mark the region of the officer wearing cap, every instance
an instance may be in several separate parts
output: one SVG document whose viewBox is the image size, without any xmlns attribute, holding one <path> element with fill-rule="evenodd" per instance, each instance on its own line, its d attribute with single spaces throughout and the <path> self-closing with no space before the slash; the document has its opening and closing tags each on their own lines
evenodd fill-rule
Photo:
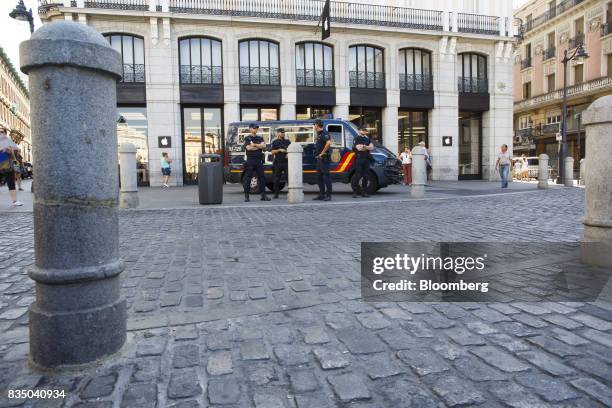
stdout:
<svg viewBox="0 0 612 408">
<path fill-rule="evenodd" d="M 288 177 L 288 170 L 287 149 L 291 142 L 285 138 L 285 130 L 279 127 L 276 131 L 276 138 L 271 145 L 271 152 L 274 156 L 273 161 L 273 181 L 274 199 L 279 197 L 280 184 L 282 176 Z"/>
<path fill-rule="evenodd" d="M 331 159 L 330 155 L 331 143 L 331 139 L 327 131 L 324 130 L 324 125 L 321 119 L 317 119 L 314 123 L 314 128 L 316 132 L 315 149 L 316 164 L 318 187 L 319 185 L 319 195 L 312 200 L 331 201 L 332 184 L 329 167 Z"/>
<path fill-rule="evenodd" d="M 245 203 L 250 201 L 249 195 L 251 182 L 254 173 L 256 173 L 258 180 L 259 191 L 262 201 L 270 201 L 265 192 L 264 159 L 264 155 L 263 151 L 266 147 L 266 144 L 263 138 L 257 134 L 259 127 L 256 123 L 251 123 L 249 126 L 249 135 L 245 137 L 243 147 L 246 151 L 247 159 L 244 166 L 245 170 L 243 182 L 245 197 Z"/>
<path fill-rule="evenodd" d="M 367 128 L 362 125 L 359 129 L 359 134 L 354 138 L 353 145 L 353 150 L 356 156 L 355 165 L 355 174 L 352 181 L 353 195 L 353 199 L 358 197 L 359 182 L 362 181 L 361 194 L 362 197 L 368 197 L 367 189 L 368 175 L 370 170 L 371 152 L 374 148 L 374 146 L 371 140 L 368 136 L 369 132 Z"/>
</svg>

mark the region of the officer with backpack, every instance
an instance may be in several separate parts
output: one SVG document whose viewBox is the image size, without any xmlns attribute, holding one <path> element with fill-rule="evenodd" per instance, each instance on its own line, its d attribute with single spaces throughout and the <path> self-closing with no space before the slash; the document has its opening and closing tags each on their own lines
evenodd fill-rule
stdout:
<svg viewBox="0 0 612 408">
<path fill-rule="evenodd" d="M 24 204 L 17 200 L 17 195 L 15 183 L 14 160 L 15 160 L 14 149 L 16 146 L 9 137 L 5 128 L 0 128 L 0 178 L 4 180 L 8 187 L 10 196 L 12 200 L 12 207 L 22 206 Z"/>
<path fill-rule="evenodd" d="M 257 134 L 259 127 L 256 123 L 251 123 L 249 126 L 249 135 L 245 137 L 243 147 L 246 152 L 247 159 L 244 166 L 245 169 L 243 182 L 245 197 L 245 203 L 250 201 L 249 195 L 251 186 L 251 182 L 254 172 L 257 176 L 258 180 L 259 192 L 261 195 L 261 201 L 272 201 L 266 194 L 265 189 L 264 160 L 264 155 L 263 151 L 266 147 L 266 144 L 263 138 Z"/>
<path fill-rule="evenodd" d="M 362 181 L 361 194 L 362 197 L 369 197 L 367 191 L 368 177 L 370 169 L 370 163 L 372 159 L 371 152 L 375 147 L 368 136 L 369 132 L 367 128 L 362 125 L 359 129 L 359 135 L 353 139 L 353 150 L 356 156 L 355 165 L 355 174 L 352 185 L 353 191 L 353 199 L 358 197 L 359 184 L 360 180 Z"/>
</svg>

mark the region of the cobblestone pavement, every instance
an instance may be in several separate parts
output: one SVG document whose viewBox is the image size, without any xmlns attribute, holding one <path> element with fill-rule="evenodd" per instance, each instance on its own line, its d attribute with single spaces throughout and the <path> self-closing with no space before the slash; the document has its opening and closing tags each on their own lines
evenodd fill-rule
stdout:
<svg viewBox="0 0 612 408">
<path fill-rule="evenodd" d="M 67 392 L 64 400 L 8 400 L 3 390 L 1 406 L 70 407 L 296 407 L 300 408 L 353 407 L 599 407 L 612 406 L 612 303 L 586 303 L 366 303 L 359 300 L 360 241 L 578 241 L 582 234 L 583 190 L 558 189 L 533 193 L 429 201 L 321 206 L 242 208 L 123 212 L 120 218 L 121 252 L 127 268 L 123 275 L 123 292 L 129 303 L 128 342 L 120 354 L 98 366 L 60 373 L 35 371 L 27 366 L 27 307 L 34 297 L 32 282 L 21 271 L 33 259 L 31 214 L 0 214 L 4 231 L 0 243 L 0 389 L 62 389 Z"/>
</svg>

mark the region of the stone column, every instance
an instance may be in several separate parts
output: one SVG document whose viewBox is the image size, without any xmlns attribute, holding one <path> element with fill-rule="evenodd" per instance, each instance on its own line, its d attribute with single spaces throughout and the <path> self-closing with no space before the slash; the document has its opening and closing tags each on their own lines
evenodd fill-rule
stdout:
<svg viewBox="0 0 612 408">
<path fill-rule="evenodd" d="M 36 152 L 37 175 L 34 202 L 34 230 L 35 264 L 27 269 L 29 276 L 35 281 L 36 299 L 29 309 L 30 360 L 34 365 L 49 368 L 92 362 L 119 350 L 126 340 L 126 304 L 120 293 L 119 276 L 124 267 L 119 257 L 117 204 L 118 198 L 118 174 L 116 120 L 116 83 L 122 72 L 122 58 L 97 31 L 83 24 L 62 21 L 45 24 L 20 46 L 21 70 L 29 76 L 32 137 Z M 79 177 L 73 176 L 78 168 Z"/>
<path fill-rule="evenodd" d="M 417 146 L 412 149 L 412 176 L 411 197 L 416 198 L 420 198 L 424 197 L 425 185 L 427 180 L 426 163 L 425 158 L 426 152 L 426 148 L 419 146 Z"/>
<path fill-rule="evenodd" d="M 302 203 L 304 200 L 303 185 L 303 174 L 302 159 L 303 149 L 301 145 L 297 143 L 291 143 L 287 149 L 288 163 L 288 194 L 287 198 L 288 202 L 293 204 L 298 203 Z"/>
<path fill-rule="evenodd" d="M 567 187 L 573 187 L 574 171 L 574 161 L 573 157 L 566 157 L 564 163 L 564 185 Z"/>
<path fill-rule="evenodd" d="M 540 154 L 539 157 L 538 180 L 538 189 L 548 189 L 548 182 L 549 174 L 548 170 L 549 156 L 546 154 Z"/>
<path fill-rule="evenodd" d="M 586 129 L 586 149 L 585 160 L 589 162 L 585 169 L 585 178 L 588 182 L 585 188 L 585 196 L 584 239 L 581 250 L 581 258 L 584 263 L 600 266 L 612 267 L 612 200 L 612 184 L 609 179 L 612 172 L 612 163 L 609 159 L 609 153 L 612 147 L 612 96 L 605 96 L 595 101 L 582 115 L 582 121 Z"/>
<path fill-rule="evenodd" d="M 121 208 L 133 208 L 139 206 L 139 199 L 137 189 L 137 176 L 136 153 L 136 147 L 130 143 L 122 143 L 119 148 L 120 160 L 120 175 L 121 187 L 119 204 Z"/>
</svg>

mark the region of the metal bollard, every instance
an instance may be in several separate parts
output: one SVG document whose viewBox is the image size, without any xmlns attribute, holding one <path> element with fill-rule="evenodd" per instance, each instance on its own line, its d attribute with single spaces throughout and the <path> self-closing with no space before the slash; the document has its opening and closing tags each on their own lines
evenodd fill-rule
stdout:
<svg viewBox="0 0 612 408">
<path fill-rule="evenodd" d="M 137 188 L 137 176 L 136 153 L 136 147 L 130 143 L 124 143 L 119 146 L 120 164 L 120 175 L 121 185 L 119 201 L 119 206 L 122 208 L 133 208 L 139 206 L 139 200 Z"/>
<path fill-rule="evenodd" d="M 287 149 L 288 165 L 288 192 L 287 201 L 292 204 L 304 202 L 303 183 L 303 174 L 302 159 L 303 149 L 301 145 L 297 143 L 291 143 Z"/>
<path fill-rule="evenodd" d="M 546 154 L 539 154 L 538 177 L 538 189 L 548 189 L 549 169 L 548 165 L 549 161 L 549 156 Z"/>
<path fill-rule="evenodd" d="M 116 120 L 116 83 L 122 72 L 122 58 L 97 31 L 83 24 L 63 21 L 45 24 L 20 46 L 21 70 L 29 76 L 32 138 L 36 151 L 36 187 L 34 201 L 34 229 L 35 263 L 28 270 L 29 277 L 35 281 L 36 299 L 29 309 L 30 362 L 37 366 L 51 368 L 92 362 L 118 351 L 126 340 L 126 304 L 120 293 L 120 273 L 125 269 L 119 257 L 118 226 L 118 174 Z"/>
<path fill-rule="evenodd" d="M 579 181 L 579 185 L 585 185 L 586 183 L 585 174 L 585 170 L 586 162 L 584 158 L 580 160 L 580 168 Z"/>
<path fill-rule="evenodd" d="M 612 185 L 609 178 L 612 173 L 612 161 L 608 160 L 612 146 L 612 96 L 606 96 L 596 100 L 587 110 L 582 113 L 582 122 L 585 126 L 587 142 L 585 160 L 589 161 L 585 169 L 585 178 L 588 182 L 585 187 L 585 215 L 583 220 L 584 228 L 584 239 L 581 246 L 581 260 L 587 264 L 605 267 L 612 267 L 612 200 Z"/>
<path fill-rule="evenodd" d="M 564 185 L 567 187 L 573 187 L 574 175 L 574 158 L 572 157 L 566 157 L 564 163 Z"/>
<path fill-rule="evenodd" d="M 420 198 L 424 197 L 425 189 L 425 185 L 427 180 L 426 163 L 425 159 L 426 155 L 426 148 L 419 146 L 417 146 L 412 149 L 412 176 L 411 197 L 416 198 Z"/>
</svg>

